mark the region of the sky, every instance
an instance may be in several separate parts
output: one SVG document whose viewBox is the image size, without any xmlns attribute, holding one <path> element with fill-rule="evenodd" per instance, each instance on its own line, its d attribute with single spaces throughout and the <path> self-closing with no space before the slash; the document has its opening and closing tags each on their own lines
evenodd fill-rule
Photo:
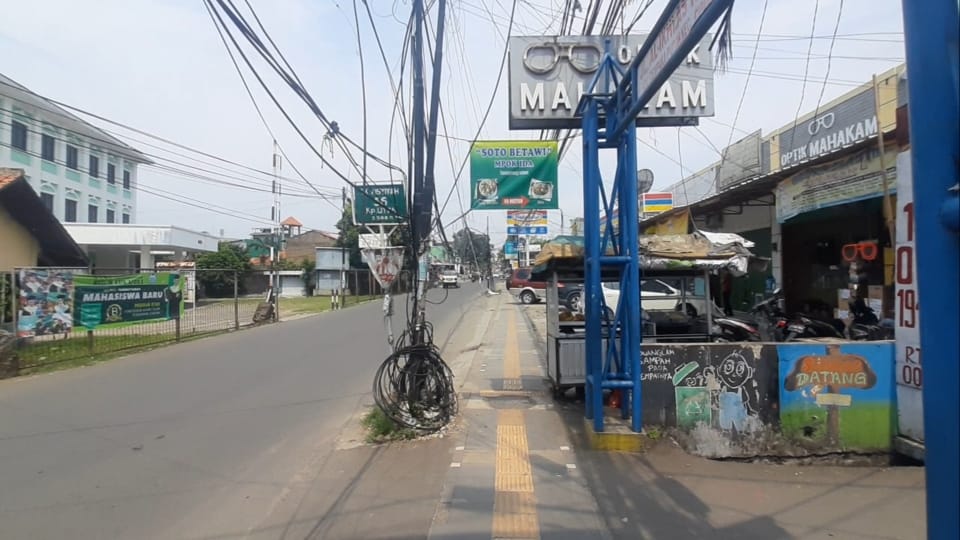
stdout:
<svg viewBox="0 0 960 540">
<path fill-rule="evenodd" d="M 0 50 L 4 50 L 3 72 L 35 92 L 190 148 L 268 173 L 272 167 L 273 139 L 256 113 L 201 0 L 38 0 L 5 3 L 5 20 L 18 22 L 0 27 Z M 715 117 L 701 120 L 700 128 L 640 128 L 638 166 L 654 171 L 656 190 L 719 160 L 718 149 L 759 128 L 766 134 L 801 116 L 904 61 L 900 0 L 737 0 L 732 17 L 733 53 L 726 72 L 715 74 Z M 248 0 L 325 115 L 355 141 L 363 141 L 365 119 L 369 152 L 405 169 L 406 151 L 399 119 L 391 123 L 395 95 L 362 1 L 358 1 L 359 47 L 352 0 Z M 437 149 L 436 182 L 441 204 L 451 190 L 489 103 L 493 103 L 478 139 L 538 139 L 539 131 L 509 131 L 506 68 L 495 92 L 513 0 L 449 0 L 440 97 L 445 119 Z M 163 165 L 139 168 L 138 223 L 172 224 L 234 238 L 246 237 L 253 228 L 269 226 L 272 200 L 269 175 L 240 168 L 92 119 Z M 344 182 L 304 143 L 245 69 L 264 117 L 290 161 L 283 160 L 281 216 L 295 216 L 309 228 L 334 231 Z M 322 145 L 326 128 L 263 63 L 254 63 L 286 110 L 334 167 L 356 182 L 362 179 L 339 148 Z M 368 0 L 393 80 L 398 78 L 410 0 Z M 465 167 L 442 216 L 450 234 L 465 224 L 479 231 L 489 228 L 495 244 L 503 241 L 506 225 L 503 211 L 475 211 L 457 220 L 469 207 L 469 167 Z M 556 35 L 565 0 L 517 0 L 512 35 Z M 582 215 L 581 153 L 574 143 L 559 167 L 560 206 L 565 220 Z M 655 0 L 633 31 L 650 29 L 668 0 Z M 400 175 L 370 161 L 367 176 L 374 181 L 400 180 Z M 627 23 L 645 2 L 631 0 L 625 9 Z M 614 155 L 604 155 L 602 170 L 612 175 Z M 551 233 L 559 232 L 560 212 L 552 211 Z M 297 177 L 294 164 L 324 197 Z M 428 1 L 430 19 L 436 20 L 436 1 Z M 573 25 L 577 32 L 584 24 L 581 10 Z M 747 76 L 756 47 L 756 59 L 752 74 Z M 403 83 L 409 89 L 409 67 Z"/>
</svg>

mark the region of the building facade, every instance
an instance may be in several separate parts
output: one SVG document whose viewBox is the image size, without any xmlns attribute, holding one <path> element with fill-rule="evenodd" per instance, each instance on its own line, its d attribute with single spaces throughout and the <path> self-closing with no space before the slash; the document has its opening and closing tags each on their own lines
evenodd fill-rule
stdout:
<svg viewBox="0 0 960 540">
<path fill-rule="evenodd" d="M 39 195 L 43 202 L 61 223 L 136 223 L 137 195 L 137 169 L 139 165 L 152 163 L 145 155 L 102 130 L 93 126 L 61 107 L 0 74 L 0 167 L 13 167 L 23 169 L 28 182 Z"/>
</svg>

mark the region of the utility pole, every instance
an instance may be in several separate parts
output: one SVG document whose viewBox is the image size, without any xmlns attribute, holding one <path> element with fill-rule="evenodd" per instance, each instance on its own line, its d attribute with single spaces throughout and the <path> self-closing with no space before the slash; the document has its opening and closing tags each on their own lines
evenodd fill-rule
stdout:
<svg viewBox="0 0 960 540">
<path fill-rule="evenodd" d="M 340 292 L 338 296 L 339 299 L 337 309 L 342 308 L 344 301 L 344 295 L 346 276 L 346 259 L 347 261 L 346 251 L 349 247 L 345 245 L 341 247 L 341 261 L 340 284 Z M 346 188 L 345 185 L 342 189 L 341 213 L 343 217 L 345 213 L 347 201 Z"/>
<path fill-rule="evenodd" d="M 274 313 L 274 320 L 279 322 L 279 299 L 280 279 L 279 268 L 280 254 L 283 242 L 283 234 L 280 223 L 281 219 L 280 215 L 281 209 L 281 193 L 280 176 L 281 164 L 277 141 L 273 140 L 273 178 L 272 187 L 273 197 L 272 218 L 274 229 L 274 246 L 272 259 L 273 269 L 273 284 L 272 282 Z"/>
<path fill-rule="evenodd" d="M 960 447 L 957 428 L 960 405 L 956 388 L 960 350 L 956 336 L 960 318 L 958 307 L 960 264 L 960 246 L 957 233 L 960 228 L 960 204 L 958 200 L 958 149 L 960 142 L 958 99 L 958 8 L 956 0 L 902 0 L 909 97 L 908 102 L 913 185 L 918 295 L 924 306 L 920 337 L 923 354 L 923 410 L 925 437 L 927 537 L 931 540 L 953 540 L 960 537 L 960 515 L 956 512 L 960 493 L 960 472 L 957 458 Z"/>
<path fill-rule="evenodd" d="M 560 235 L 563 236 L 565 231 L 564 226 L 565 228 L 564 214 L 562 209 L 560 209 Z"/>
</svg>

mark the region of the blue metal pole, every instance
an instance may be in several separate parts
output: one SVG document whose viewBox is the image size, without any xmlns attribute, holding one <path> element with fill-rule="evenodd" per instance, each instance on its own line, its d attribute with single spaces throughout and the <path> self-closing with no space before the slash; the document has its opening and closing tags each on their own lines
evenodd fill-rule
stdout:
<svg viewBox="0 0 960 540">
<path fill-rule="evenodd" d="M 590 99 L 583 117 L 583 166 L 584 184 L 583 188 L 584 206 L 584 294 L 586 302 L 585 341 L 585 351 L 587 370 L 585 389 L 586 405 L 586 417 L 593 420 L 595 432 L 602 432 L 604 419 L 602 399 L 602 386 L 603 356 L 601 340 L 601 323 L 600 254 L 600 217 L 599 188 L 600 182 L 598 130 L 598 113 L 596 100 Z"/>
<path fill-rule="evenodd" d="M 621 222 L 621 230 L 625 237 L 624 241 L 629 250 L 626 254 L 631 258 L 625 268 L 627 275 L 627 297 L 630 301 L 624 334 L 629 335 L 630 348 L 624 348 L 623 355 L 624 365 L 628 366 L 633 383 L 632 396 L 631 427 L 634 432 L 640 432 L 642 428 L 642 390 L 641 386 L 642 372 L 642 357 L 641 352 L 642 336 L 641 329 L 642 325 L 640 289 L 639 226 L 637 172 L 637 150 L 636 127 L 634 122 L 630 122 L 622 136 L 625 140 L 622 149 L 623 155 L 621 161 L 625 170 L 621 188 L 622 197 L 620 203 L 625 209 L 626 220 Z M 633 71 L 630 76 L 635 78 L 637 72 Z"/>
<path fill-rule="evenodd" d="M 955 222 L 948 224 L 947 214 L 955 203 L 956 193 L 948 191 L 958 183 L 958 149 L 960 145 L 960 111 L 958 91 L 958 6 L 956 0 L 902 0 L 908 73 L 910 133 L 912 161 L 918 280 L 918 294 L 924 307 L 920 335 L 924 364 L 923 396 L 926 456 L 927 522 L 928 538 L 932 540 L 955 540 L 960 537 L 960 515 L 957 511 L 960 495 L 960 472 L 958 468 L 958 383 L 960 358 L 958 339 L 960 299 L 960 252 Z"/>
</svg>

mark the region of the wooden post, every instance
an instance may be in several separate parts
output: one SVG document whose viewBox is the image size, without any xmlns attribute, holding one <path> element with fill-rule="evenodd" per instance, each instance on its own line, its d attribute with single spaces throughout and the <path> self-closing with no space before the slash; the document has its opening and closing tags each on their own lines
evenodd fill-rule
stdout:
<svg viewBox="0 0 960 540">
<path fill-rule="evenodd" d="M 234 273 L 233 293 L 234 299 L 234 315 L 235 319 L 234 324 L 234 329 L 239 331 L 239 307 L 238 280 L 239 278 L 238 271 L 235 270 Z"/>
<path fill-rule="evenodd" d="M 95 342 L 94 333 L 91 329 L 87 331 L 87 337 L 88 353 L 90 356 L 94 356 L 95 346 Z"/>
</svg>

